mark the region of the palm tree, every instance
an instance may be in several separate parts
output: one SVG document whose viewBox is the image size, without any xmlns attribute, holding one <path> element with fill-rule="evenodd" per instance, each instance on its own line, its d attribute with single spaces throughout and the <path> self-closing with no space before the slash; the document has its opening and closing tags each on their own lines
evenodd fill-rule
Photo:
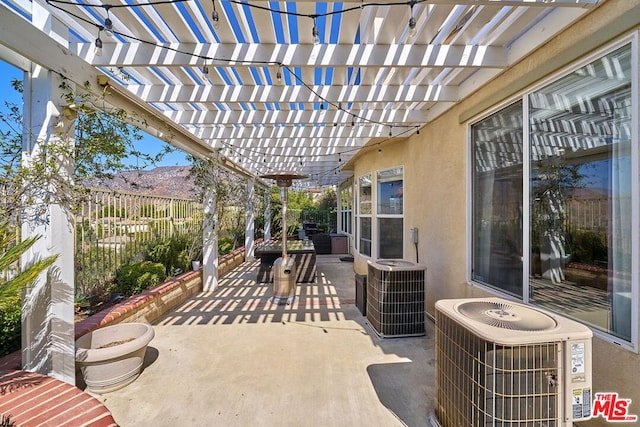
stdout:
<svg viewBox="0 0 640 427">
<path fill-rule="evenodd" d="M 57 255 L 52 256 L 35 261 L 15 272 L 17 263 L 22 255 L 33 246 L 40 236 L 35 236 L 28 239 L 16 242 L 15 236 L 8 222 L 0 223 L 0 300 L 7 297 L 16 295 L 26 286 L 34 282 L 38 276 L 55 262 Z"/>
</svg>

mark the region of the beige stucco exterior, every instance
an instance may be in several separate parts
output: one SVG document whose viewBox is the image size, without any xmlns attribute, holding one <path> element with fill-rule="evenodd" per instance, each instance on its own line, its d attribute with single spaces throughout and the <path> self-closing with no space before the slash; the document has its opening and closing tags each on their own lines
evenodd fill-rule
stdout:
<svg viewBox="0 0 640 427">
<path fill-rule="evenodd" d="M 426 307 L 428 315 L 433 316 L 435 302 L 442 298 L 459 298 L 489 295 L 487 290 L 468 283 L 468 182 L 468 125 L 480 116 L 485 115 L 541 80 L 611 42 L 640 28 L 640 4 L 630 0 L 609 0 L 601 4 L 565 32 L 554 38 L 542 48 L 511 67 L 481 89 L 470 95 L 409 138 L 392 140 L 381 144 L 375 140 L 346 166 L 354 171 L 354 183 L 361 175 L 396 166 L 404 166 L 405 259 L 416 261 L 415 249 L 408 239 L 410 227 L 419 228 L 419 261 L 427 266 L 427 296 Z M 593 372 L 594 392 L 615 391 L 622 397 L 632 399 L 631 412 L 640 416 L 640 356 L 634 352 L 599 338 L 594 338 Z M 366 259 L 353 249 L 355 273 L 366 274 Z M 588 426 L 598 426 L 607 424 L 601 417 L 582 424 Z M 376 247 L 374 242 L 374 259 Z"/>
</svg>

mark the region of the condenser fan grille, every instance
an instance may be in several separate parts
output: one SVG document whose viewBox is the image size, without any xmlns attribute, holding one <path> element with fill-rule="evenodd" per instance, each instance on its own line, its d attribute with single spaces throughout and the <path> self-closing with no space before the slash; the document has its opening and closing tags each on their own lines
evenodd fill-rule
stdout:
<svg viewBox="0 0 640 427">
<path fill-rule="evenodd" d="M 460 304 L 457 308 L 457 311 L 468 318 L 494 327 L 522 331 L 542 331 L 552 329 L 556 327 L 556 321 L 546 314 L 524 306 L 500 302 L 486 301 L 471 301 Z"/>
</svg>

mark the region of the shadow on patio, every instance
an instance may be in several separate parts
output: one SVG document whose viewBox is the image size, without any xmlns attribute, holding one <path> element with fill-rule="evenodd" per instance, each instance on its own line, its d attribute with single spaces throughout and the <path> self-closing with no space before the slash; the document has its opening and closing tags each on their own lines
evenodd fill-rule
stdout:
<svg viewBox="0 0 640 427">
<path fill-rule="evenodd" d="M 354 304 L 354 275 L 351 263 L 341 262 L 337 256 L 318 256 L 318 277 L 315 284 L 297 284 L 297 301 L 290 305 L 270 304 L 272 285 L 255 283 L 257 263 L 245 263 L 222 279 L 217 291 L 198 294 L 161 318 L 155 324 L 156 338 L 152 341 L 148 363 L 140 377 L 126 388 L 99 397 L 122 426 L 154 425 L 227 426 L 347 426 L 360 425 L 383 426 L 426 426 L 433 411 L 434 374 L 433 325 L 427 322 L 427 337 L 380 339 L 371 330 Z"/>
<path fill-rule="evenodd" d="M 319 271 L 316 283 L 302 283 L 297 285 L 297 297 L 291 305 L 269 303 L 269 298 L 272 294 L 272 283 L 256 283 L 256 273 L 258 262 L 243 263 L 243 265 L 220 280 L 220 288 L 213 292 L 201 293 L 158 321 L 157 325 L 208 324 L 257 323 L 282 322 L 324 322 L 332 320 L 345 320 L 342 304 L 354 304 L 354 299 L 339 295 L 335 285 L 323 271 Z"/>
</svg>

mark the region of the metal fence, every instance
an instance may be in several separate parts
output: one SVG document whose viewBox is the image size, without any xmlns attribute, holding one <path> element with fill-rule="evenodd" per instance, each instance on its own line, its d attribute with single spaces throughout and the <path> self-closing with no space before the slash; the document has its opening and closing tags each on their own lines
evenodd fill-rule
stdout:
<svg viewBox="0 0 640 427">
<path fill-rule="evenodd" d="M 301 225 L 304 223 L 317 223 L 315 224 L 326 226 L 327 231 L 332 232 L 337 232 L 337 214 L 335 210 L 311 210 L 289 209 L 287 211 L 287 223 Z"/>
<path fill-rule="evenodd" d="M 117 270 L 122 265 L 143 259 L 145 252 L 150 244 L 181 234 L 191 234 L 201 232 L 202 216 L 202 204 L 194 200 L 91 189 L 89 196 L 76 215 L 75 220 L 76 233 L 75 250 L 76 294 L 89 295 L 114 278 Z"/>
</svg>

